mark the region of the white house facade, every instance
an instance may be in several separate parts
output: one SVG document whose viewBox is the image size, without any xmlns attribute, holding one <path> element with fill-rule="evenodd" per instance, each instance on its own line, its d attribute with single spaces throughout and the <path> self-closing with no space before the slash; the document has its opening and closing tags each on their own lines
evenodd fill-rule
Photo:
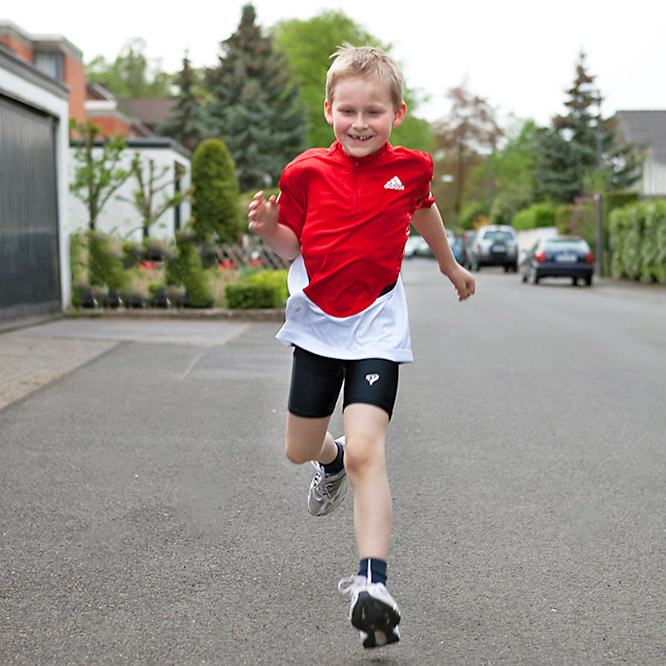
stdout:
<svg viewBox="0 0 666 666">
<path fill-rule="evenodd" d="M 124 169 L 129 170 L 135 155 L 139 155 L 143 166 L 144 180 L 147 181 L 150 161 L 154 163 L 155 173 L 160 177 L 156 182 L 157 187 L 166 184 L 165 188 L 156 193 L 154 200 L 154 207 L 159 206 L 161 202 L 174 196 L 177 191 L 186 192 L 190 189 L 190 162 L 189 153 L 176 142 L 169 138 L 156 137 L 141 139 L 128 139 L 119 166 Z M 133 242 L 141 242 L 144 237 L 144 233 L 141 215 L 132 204 L 134 193 L 139 187 L 137 179 L 132 175 L 108 200 L 101 212 L 95 226 L 96 230 L 110 234 L 117 238 Z M 148 231 L 149 237 L 158 240 L 172 240 L 179 229 L 183 227 L 191 217 L 191 205 L 189 199 L 185 199 L 181 204 L 166 211 Z M 74 231 L 83 231 L 89 228 L 89 217 L 86 205 L 71 191 L 68 196 L 68 209 L 71 226 Z M 69 167 L 71 180 L 77 164 L 74 155 L 77 147 L 72 147 Z M 102 150 L 101 146 L 96 148 L 94 155 L 98 158 Z"/>
<path fill-rule="evenodd" d="M 642 198 L 666 198 L 666 111 L 651 110 L 645 111 L 637 110 L 626 111 L 622 110 L 616 113 L 621 135 L 624 141 L 634 146 L 642 160 L 641 177 L 633 187 Z"/>
</svg>

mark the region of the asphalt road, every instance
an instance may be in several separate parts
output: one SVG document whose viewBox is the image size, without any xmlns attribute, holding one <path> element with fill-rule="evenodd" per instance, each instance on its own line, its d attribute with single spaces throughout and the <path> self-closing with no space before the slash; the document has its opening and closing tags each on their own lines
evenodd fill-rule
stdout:
<svg viewBox="0 0 666 666">
<path fill-rule="evenodd" d="M 461 305 L 429 260 L 413 260 L 404 265 L 416 363 L 404 367 L 387 449 L 395 520 L 388 584 L 403 612 L 400 644 L 365 652 L 347 618 L 348 602 L 335 591 L 338 579 L 356 571 L 351 496 L 334 515 L 315 520 L 304 507 L 311 469 L 288 464 L 281 451 L 291 354 L 273 339 L 278 323 L 191 322 L 178 322 L 112 324 L 106 320 L 67 320 L 25 330 L 18 335 L 43 342 L 97 344 L 79 366 L 0 410 L 0 664 L 138 664 L 467 666 L 471 665 L 588 666 L 621 664 L 666 665 L 666 292 L 662 289 L 602 286 L 573 288 L 557 281 L 531 286 L 493 269 L 478 274 L 478 295 Z"/>
</svg>

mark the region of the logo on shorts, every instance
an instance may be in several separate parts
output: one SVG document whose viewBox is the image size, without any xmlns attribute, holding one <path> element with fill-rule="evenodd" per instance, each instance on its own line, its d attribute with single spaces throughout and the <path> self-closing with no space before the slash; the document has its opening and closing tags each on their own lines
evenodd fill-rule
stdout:
<svg viewBox="0 0 666 666">
<path fill-rule="evenodd" d="M 365 379 L 369 384 L 371 386 L 380 379 L 380 375 L 376 373 L 366 374 Z"/>
</svg>

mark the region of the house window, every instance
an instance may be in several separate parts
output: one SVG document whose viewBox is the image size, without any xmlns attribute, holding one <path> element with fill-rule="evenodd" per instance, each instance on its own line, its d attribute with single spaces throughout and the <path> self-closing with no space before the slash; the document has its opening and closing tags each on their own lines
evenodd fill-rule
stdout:
<svg viewBox="0 0 666 666">
<path fill-rule="evenodd" d="M 34 65 L 38 70 L 51 77 L 59 81 L 64 81 L 64 70 L 63 55 L 58 52 L 36 52 L 34 56 Z"/>
</svg>

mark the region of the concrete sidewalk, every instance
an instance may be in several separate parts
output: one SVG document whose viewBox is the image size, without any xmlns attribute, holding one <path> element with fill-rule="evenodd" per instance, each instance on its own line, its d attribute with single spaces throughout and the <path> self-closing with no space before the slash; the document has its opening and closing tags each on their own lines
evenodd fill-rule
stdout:
<svg viewBox="0 0 666 666">
<path fill-rule="evenodd" d="M 224 345 L 247 329 L 249 322 L 226 320 L 204 320 L 197 318 L 176 320 L 163 318 L 133 317 L 129 314 L 124 316 L 107 316 L 96 318 L 75 318 L 61 319 L 0 334 L 0 364 L 2 380 L 0 384 L 0 409 L 85 364 L 124 342 L 149 342 L 155 344 L 184 344 L 208 348 Z"/>
</svg>

